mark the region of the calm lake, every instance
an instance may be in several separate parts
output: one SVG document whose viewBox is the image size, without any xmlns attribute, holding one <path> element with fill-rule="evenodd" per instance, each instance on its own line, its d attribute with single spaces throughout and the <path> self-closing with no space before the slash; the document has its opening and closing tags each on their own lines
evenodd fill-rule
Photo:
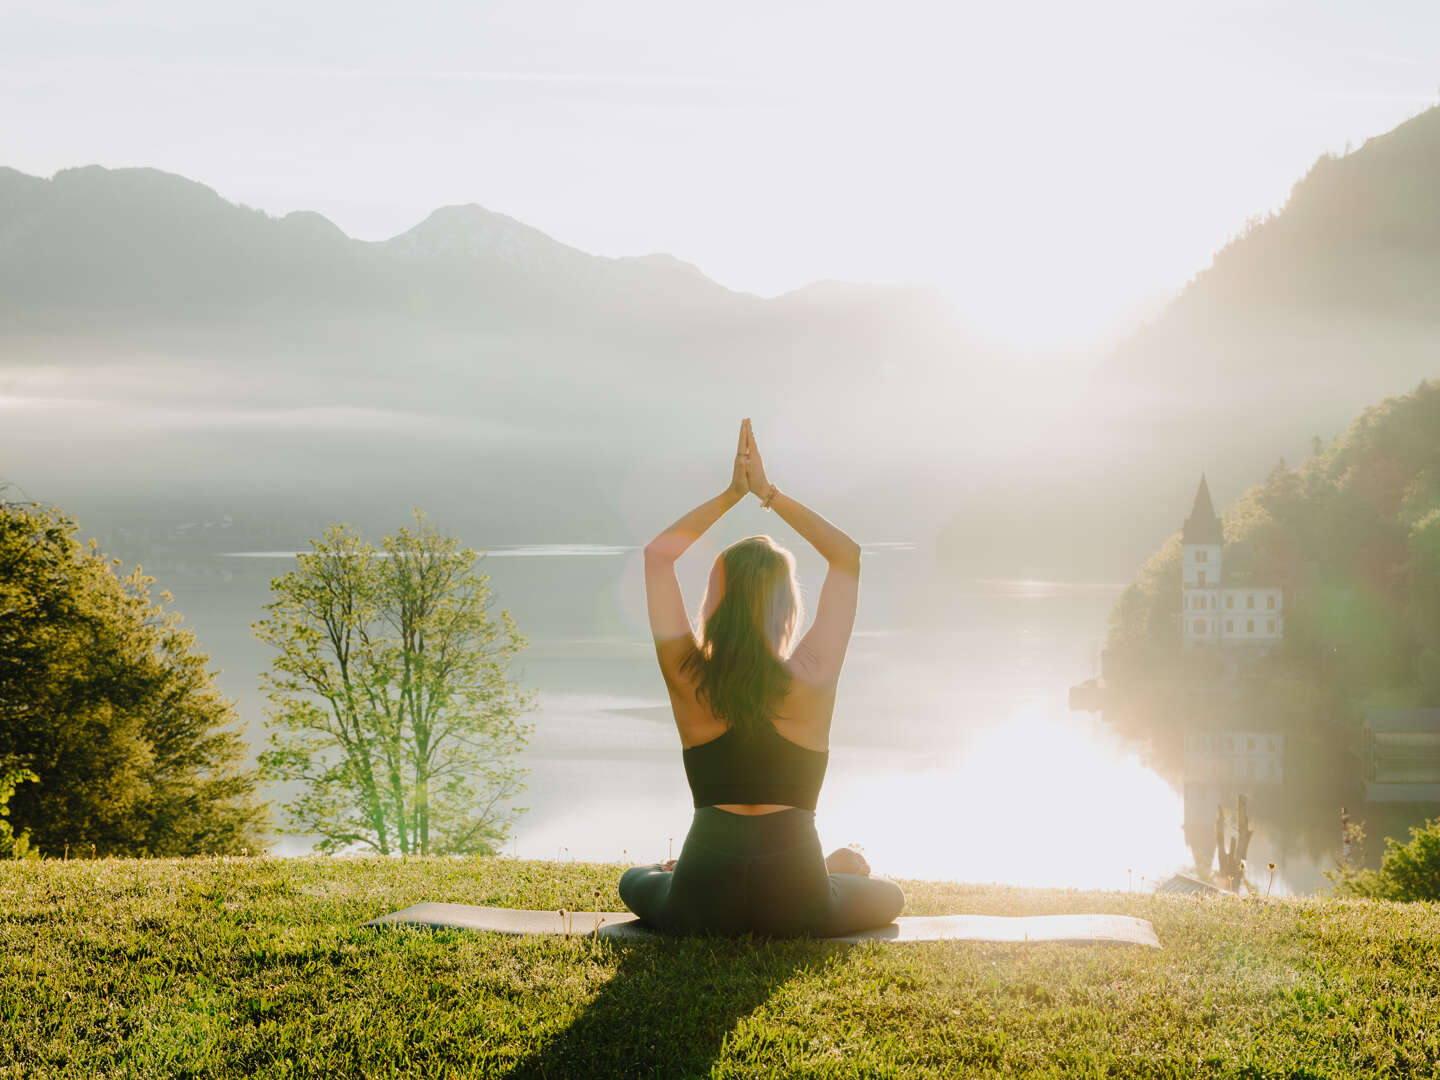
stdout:
<svg viewBox="0 0 1440 1080">
<path fill-rule="evenodd" d="M 971 579 L 941 569 L 932 548 L 900 540 L 865 542 L 860 603 L 834 718 L 829 769 L 816 815 L 825 847 L 860 845 L 877 873 L 909 877 L 1096 888 L 1148 887 L 1193 861 L 1182 837 L 1182 798 L 1091 715 L 1067 711 L 1067 689 L 1095 672 L 1107 614 L 1123 585 Z M 649 635 L 639 548 L 595 545 L 519 545 L 489 549 L 482 564 L 500 608 L 508 608 L 531 641 L 511 673 L 540 696 L 525 762 L 530 774 L 510 853 L 532 858 L 651 862 L 678 851 L 692 812 L 677 737 Z M 290 568 L 293 552 L 216 553 L 208 573 L 187 579 L 212 595 L 188 597 L 183 577 L 174 592 L 225 671 L 221 684 L 237 698 L 257 747 L 263 721 L 254 675 L 267 663 L 264 650 L 235 631 L 248 624 L 232 618 L 209 634 L 204 609 L 261 610 L 270 577 Z M 702 538 L 677 565 L 689 610 L 696 611 L 716 546 Z M 813 552 L 795 545 L 809 626 L 825 566 Z M 309 850 L 303 838 L 281 836 L 274 851 L 289 854 Z"/>
</svg>

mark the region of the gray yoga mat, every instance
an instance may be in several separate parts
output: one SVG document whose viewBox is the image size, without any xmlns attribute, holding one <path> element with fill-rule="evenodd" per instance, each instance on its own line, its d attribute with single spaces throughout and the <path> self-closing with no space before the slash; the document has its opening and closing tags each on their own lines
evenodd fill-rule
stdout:
<svg viewBox="0 0 1440 1080">
<path fill-rule="evenodd" d="M 1149 920 L 1112 914 L 1075 914 L 1017 917 L 960 915 L 903 917 L 878 929 L 826 940 L 841 942 L 886 942 L 958 940 L 1004 942 L 1126 943 L 1158 948 L 1160 944 Z M 372 927 L 403 925 L 488 931 L 514 935 L 598 935 L 602 937 L 630 939 L 652 938 L 661 936 L 640 924 L 630 912 L 574 912 L 562 917 L 559 912 L 497 908 L 427 901 L 364 923 Z"/>
</svg>

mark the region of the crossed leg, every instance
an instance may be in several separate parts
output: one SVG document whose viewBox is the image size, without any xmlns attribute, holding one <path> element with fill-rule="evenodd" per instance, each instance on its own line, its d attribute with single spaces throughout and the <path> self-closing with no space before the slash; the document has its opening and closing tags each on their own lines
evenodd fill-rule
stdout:
<svg viewBox="0 0 1440 1080">
<path fill-rule="evenodd" d="M 829 878 L 831 897 L 827 916 L 815 933 L 820 937 L 834 937 L 885 926 L 899 915 L 905 904 L 905 896 L 899 885 L 887 879 L 872 877 L 868 874 L 830 873 Z"/>
<path fill-rule="evenodd" d="M 644 922 L 654 926 L 663 926 L 673 876 L 673 864 L 656 863 L 631 867 L 624 872 L 619 883 L 618 890 L 625 907 L 636 915 Z"/>
<path fill-rule="evenodd" d="M 869 876 L 867 865 L 862 873 L 828 872 L 828 897 L 817 925 L 812 925 L 812 933 L 819 937 L 840 936 L 886 925 L 898 916 L 905 903 L 904 891 L 893 881 Z M 630 867 L 624 873 L 619 884 L 620 896 L 626 907 L 648 924 L 664 929 L 677 927 L 690 919 L 683 918 L 684 913 L 671 910 L 671 888 L 676 875 L 662 863 Z"/>
</svg>

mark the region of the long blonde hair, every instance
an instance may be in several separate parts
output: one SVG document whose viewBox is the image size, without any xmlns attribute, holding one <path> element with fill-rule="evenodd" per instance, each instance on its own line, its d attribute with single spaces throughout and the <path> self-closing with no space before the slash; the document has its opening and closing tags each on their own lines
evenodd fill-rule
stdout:
<svg viewBox="0 0 1440 1080">
<path fill-rule="evenodd" d="M 701 647 L 684 658 L 681 669 L 696 678 L 697 696 L 706 701 L 715 716 L 746 737 L 772 720 L 774 708 L 790 689 L 790 675 L 781 662 L 792 650 L 805 614 L 793 554 L 762 533 L 734 542 L 714 560 L 703 601 L 697 638 Z"/>
</svg>

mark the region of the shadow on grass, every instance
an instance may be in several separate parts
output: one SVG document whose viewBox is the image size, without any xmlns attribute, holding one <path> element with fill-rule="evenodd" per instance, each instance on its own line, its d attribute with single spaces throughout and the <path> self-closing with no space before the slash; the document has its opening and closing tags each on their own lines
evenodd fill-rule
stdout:
<svg viewBox="0 0 1440 1080">
<path fill-rule="evenodd" d="M 805 941 L 696 936 L 658 941 L 614 943 L 618 961 L 616 972 L 575 1020 L 507 1073 L 508 1080 L 525 1078 L 674 1077 L 707 1075 L 737 1023 L 763 1005 L 778 988 L 804 969 L 824 962 L 824 951 Z"/>
</svg>

